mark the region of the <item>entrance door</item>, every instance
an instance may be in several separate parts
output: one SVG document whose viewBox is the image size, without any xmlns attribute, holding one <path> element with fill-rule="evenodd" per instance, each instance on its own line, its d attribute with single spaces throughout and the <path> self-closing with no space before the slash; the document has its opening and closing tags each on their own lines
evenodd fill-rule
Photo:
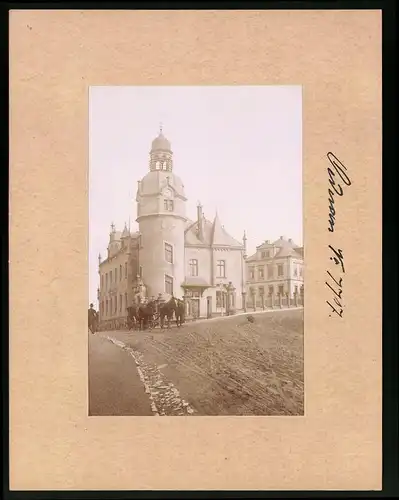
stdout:
<svg viewBox="0 0 399 500">
<path fill-rule="evenodd" d="M 200 313 L 199 299 L 195 298 L 193 298 L 190 300 L 189 307 L 189 312 L 190 316 L 194 318 L 198 318 Z"/>
</svg>

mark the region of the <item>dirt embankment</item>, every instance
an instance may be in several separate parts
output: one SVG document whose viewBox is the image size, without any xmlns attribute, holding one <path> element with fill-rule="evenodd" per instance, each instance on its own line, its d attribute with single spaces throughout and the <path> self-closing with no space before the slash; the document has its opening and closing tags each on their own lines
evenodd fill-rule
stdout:
<svg viewBox="0 0 399 500">
<path fill-rule="evenodd" d="M 195 415 L 302 415 L 304 410 L 303 347 L 303 311 L 299 310 L 270 312 L 254 315 L 254 323 L 249 323 L 245 315 L 205 322 L 185 324 L 181 329 L 174 328 L 170 330 L 123 334 L 124 342 L 143 354 L 146 362 L 156 365 L 170 381 L 178 387 L 181 394 L 195 410 Z"/>
</svg>

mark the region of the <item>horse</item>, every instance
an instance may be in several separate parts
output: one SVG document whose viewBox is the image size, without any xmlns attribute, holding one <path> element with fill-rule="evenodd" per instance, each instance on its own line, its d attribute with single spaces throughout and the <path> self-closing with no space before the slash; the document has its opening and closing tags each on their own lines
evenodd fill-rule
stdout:
<svg viewBox="0 0 399 500">
<path fill-rule="evenodd" d="M 175 312 L 176 322 L 177 327 L 180 327 L 185 321 L 185 305 L 183 300 L 177 299 L 176 304 Z"/>
<path fill-rule="evenodd" d="M 169 301 L 165 303 L 160 305 L 159 309 L 160 317 L 160 327 L 163 328 L 164 326 L 164 322 L 166 316 L 168 323 L 168 329 L 170 326 L 170 321 L 171 321 L 173 317 L 173 313 L 177 312 L 176 311 L 176 307 L 177 307 L 175 296 L 174 298 L 173 295 Z"/>
<path fill-rule="evenodd" d="M 139 326 L 141 328 L 144 330 L 149 326 L 152 327 L 153 319 L 155 311 L 155 301 L 151 301 L 146 304 L 140 304 L 137 309 L 137 314 L 136 316 L 138 320 Z"/>
</svg>

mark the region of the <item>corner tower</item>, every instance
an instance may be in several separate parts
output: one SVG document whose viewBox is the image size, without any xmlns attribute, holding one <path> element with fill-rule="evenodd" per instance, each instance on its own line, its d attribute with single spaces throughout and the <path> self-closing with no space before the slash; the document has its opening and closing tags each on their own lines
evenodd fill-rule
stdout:
<svg viewBox="0 0 399 500">
<path fill-rule="evenodd" d="M 171 296 L 182 297 L 183 293 L 181 286 L 185 277 L 184 240 L 186 217 L 186 199 L 184 191 L 184 186 L 180 178 L 173 173 L 173 154 L 170 143 L 163 134 L 161 126 L 159 134 L 153 141 L 150 153 L 149 171 L 138 184 L 136 200 L 137 204 L 137 220 L 140 232 L 140 242 L 139 257 L 142 268 L 142 278 L 150 296 L 157 296 L 160 292 L 167 298 Z"/>
</svg>

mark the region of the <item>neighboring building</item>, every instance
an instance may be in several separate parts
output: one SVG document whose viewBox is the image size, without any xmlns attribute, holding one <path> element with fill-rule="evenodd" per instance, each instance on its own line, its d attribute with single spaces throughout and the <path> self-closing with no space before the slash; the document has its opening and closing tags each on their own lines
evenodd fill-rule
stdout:
<svg viewBox="0 0 399 500">
<path fill-rule="evenodd" d="M 299 247 L 290 239 L 286 240 L 282 235 L 279 239 L 271 243 L 267 240 L 256 248 L 256 253 L 246 259 L 247 275 L 247 302 L 250 307 L 253 303 L 254 298 L 257 305 L 261 305 L 262 293 L 265 298 L 273 296 L 277 298 L 280 294 L 285 297 L 293 298 L 295 293 L 303 294 L 303 270 L 304 266 L 303 255 L 303 247 Z"/>
<path fill-rule="evenodd" d="M 182 180 L 173 173 L 173 155 L 170 144 L 161 131 L 154 141 L 150 152 L 149 171 L 139 182 L 136 197 L 139 232 L 131 234 L 126 227 L 122 233 L 116 231 L 112 224 L 107 259 L 99 263 L 100 285 L 99 295 L 100 321 L 126 317 L 126 307 L 134 301 L 137 294 L 149 297 L 158 297 L 160 293 L 165 301 L 172 296 L 185 299 L 187 304 L 187 314 L 193 316 L 205 316 L 217 313 L 224 313 L 229 309 L 242 309 L 245 292 L 245 267 L 246 237 L 240 242 L 228 234 L 221 223 L 217 214 L 212 221 L 206 219 L 199 203 L 196 220 L 189 220 L 186 215 L 186 199 Z"/>
</svg>

